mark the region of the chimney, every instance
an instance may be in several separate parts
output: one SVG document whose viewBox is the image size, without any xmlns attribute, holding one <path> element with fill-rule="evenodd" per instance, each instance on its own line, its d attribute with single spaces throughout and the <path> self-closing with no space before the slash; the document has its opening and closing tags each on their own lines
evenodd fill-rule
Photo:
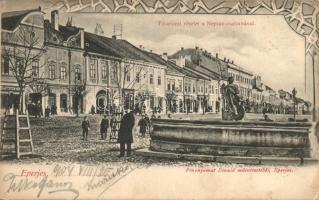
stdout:
<svg viewBox="0 0 319 200">
<path fill-rule="evenodd" d="M 112 35 L 112 39 L 116 40 L 116 38 L 117 40 L 116 35 Z"/>
<path fill-rule="evenodd" d="M 67 20 L 66 26 L 71 27 L 72 27 L 72 17 L 68 17 L 68 22 Z"/>
<path fill-rule="evenodd" d="M 227 59 L 227 63 L 229 63 L 229 59 Z"/>
<path fill-rule="evenodd" d="M 166 52 L 164 52 L 161 57 L 166 61 L 168 60 L 168 57 Z"/>
<path fill-rule="evenodd" d="M 152 53 L 152 50 L 149 51 Z"/>
<path fill-rule="evenodd" d="M 184 47 L 181 47 L 182 52 L 184 49 Z"/>
<path fill-rule="evenodd" d="M 144 47 L 141 45 L 139 45 L 139 48 L 142 49 Z"/>
<path fill-rule="evenodd" d="M 200 48 L 197 46 L 195 46 L 195 49 L 198 50 Z"/>
<path fill-rule="evenodd" d="M 234 64 L 234 61 L 232 59 L 231 63 Z"/>
<path fill-rule="evenodd" d="M 224 61 L 226 62 L 226 57 L 224 57 Z"/>
<path fill-rule="evenodd" d="M 82 28 L 79 29 L 80 33 L 80 35 L 81 45 L 80 43 L 82 50 L 84 47 L 84 29 Z"/>
<path fill-rule="evenodd" d="M 216 53 L 216 58 L 218 58 L 218 53 Z"/>
<path fill-rule="evenodd" d="M 59 15 L 58 10 L 53 10 L 51 13 L 51 22 L 52 28 L 56 29 L 54 30 L 59 30 Z"/>
</svg>

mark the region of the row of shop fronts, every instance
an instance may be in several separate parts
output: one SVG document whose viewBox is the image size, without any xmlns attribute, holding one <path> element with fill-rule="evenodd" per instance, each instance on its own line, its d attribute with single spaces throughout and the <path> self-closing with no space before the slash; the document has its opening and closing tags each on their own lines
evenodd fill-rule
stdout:
<svg viewBox="0 0 319 200">
<path fill-rule="evenodd" d="M 119 108 L 119 100 L 116 98 L 110 98 L 113 96 L 108 89 L 104 90 L 104 89 L 97 91 L 94 95 L 91 91 L 84 95 L 69 94 L 68 88 L 57 88 L 50 90 L 50 93 L 31 93 L 23 94 L 24 109 L 35 107 L 40 107 L 43 114 L 45 108 L 49 108 L 52 114 L 62 115 L 66 114 L 87 113 L 91 113 L 93 108 L 95 113 L 102 114 L 107 114 L 117 112 Z M 134 90 L 124 91 L 123 100 L 123 109 L 125 110 L 130 109 L 137 113 L 183 113 L 193 113 L 214 112 L 218 113 L 220 110 L 220 102 L 216 101 L 208 102 L 208 96 L 199 96 L 198 97 L 190 95 L 180 96 L 175 99 L 169 100 L 164 97 L 160 97 L 155 94 L 144 94 L 140 92 L 135 92 Z M 15 110 L 20 107 L 18 87 L 10 87 L 10 91 L 8 88 L 2 88 L 1 95 L 1 112 L 7 111 L 11 109 Z M 69 105 L 69 97 L 71 101 Z"/>
</svg>

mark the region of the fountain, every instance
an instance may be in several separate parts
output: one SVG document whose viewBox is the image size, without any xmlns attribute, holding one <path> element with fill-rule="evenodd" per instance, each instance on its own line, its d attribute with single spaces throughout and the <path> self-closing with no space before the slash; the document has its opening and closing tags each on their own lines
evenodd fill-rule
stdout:
<svg viewBox="0 0 319 200">
<path fill-rule="evenodd" d="M 237 121 L 243 118 L 244 114 L 236 93 L 228 95 L 228 89 L 234 89 L 230 83 L 224 88 L 223 105 L 223 120 L 212 120 L 214 121 L 200 120 L 166 119 L 155 119 L 152 121 L 153 125 L 153 130 L 150 136 L 151 138 L 149 149 L 142 149 L 135 152 L 139 155 L 174 159 L 201 160 L 206 161 L 234 163 L 259 164 L 296 164 L 315 163 L 318 157 L 315 150 L 319 150 L 315 132 L 315 123 L 301 122 L 277 122 L 255 121 Z"/>
</svg>

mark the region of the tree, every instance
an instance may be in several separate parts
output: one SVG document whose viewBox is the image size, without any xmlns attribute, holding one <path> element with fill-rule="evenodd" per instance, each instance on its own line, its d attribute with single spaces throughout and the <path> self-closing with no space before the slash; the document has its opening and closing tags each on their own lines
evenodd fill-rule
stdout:
<svg viewBox="0 0 319 200">
<path fill-rule="evenodd" d="M 40 74 L 40 69 L 44 65 L 40 66 L 40 59 L 44 52 L 45 52 L 43 40 L 42 40 L 40 35 L 41 31 L 33 25 L 20 25 L 16 32 L 11 33 L 7 33 L 2 39 L 3 49 L 3 55 L 9 62 L 9 69 L 12 73 L 16 80 L 17 84 L 19 88 L 19 108 L 20 112 L 23 112 L 23 97 L 26 87 L 31 86 L 31 89 L 38 85 L 45 83 L 38 80 L 43 79 Z"/>
<path fill-rule="evenodd" d="M 124 108 L 126 91 L 131 90 L 140 90 L 143 85 L 145 84 L 141 84 L 140 83 L 139 88 L 135 88 L 136 84 L 141 82 L 142 78 L 146 76 L 148 72 L 145 69 L 145 67 L 138 67 L 135 65 L 124 61 L 122 67 L 119 62 L 115 61 L 113 61 L 113 66 L 111 66 L 111 82 L 116 85 L 117 92 L 117 96 L 114 92 L 112 95 L 112 99 L 119 99 L 119 111 L 123 111 Z M 137 69 L 136 72 L 135 76 L 131 77 L 133 69 Z"/>
<path fill-rule="evenodd" d="M 168 109 L 171 112 L 176 112 L 176 107 L 173 106 L 177 106 L 176 103 L 177 99 L 177 95 L 176 95 L 175 91 L 168 91 L 165 96 L 167 97 L 165 98 L 166 100 L 167 107 L 166 112 L 166 114 Z"/>
</svg>

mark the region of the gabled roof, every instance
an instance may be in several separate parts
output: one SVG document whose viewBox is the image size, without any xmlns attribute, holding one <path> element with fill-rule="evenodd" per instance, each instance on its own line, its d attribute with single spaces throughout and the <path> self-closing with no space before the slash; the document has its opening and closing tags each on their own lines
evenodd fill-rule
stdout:
<svg viewBox="0 0 319 200">
<path fill-rule="evenodd" d="M 202 79 L 207 80 L 209 80 L 209 78 L 201 73 L 193 69 L 185 67 L 186 68 L 182 68 L 183 72 L 187 74 L 186 75 L 192 78 Z"/>
<path fill-rule="evenodd" d="M 167 73 L 176 75 L 181 76 L 185 75 L 183 74 L 185 73 L 183 73 L 177 69 L 179 67 L 175 65 L 177 64 L 175 64 L 169 61 L 164 60 L 160 55 L 150 52 L 146 52 L 145 50 L 146 55 L 147 53 L 149 57 L 150 56 L 153 60 L 157 62 L 158 64 L 163 65 L 167 67 Z"/>
<path fill-rule="evenodd" d="M 228 67 L 241 72 L 247 74 L 251 76 L 253 76 L 252 72 L 250 72 L 247 70 L 232 63 L 227 63 L 227 65 Z"/>
<path fill-rule="evenodd" d="M 221 60 L 210 55 L 205 50 L 205 52 L 201 49 L 195 48 L 197 49 L 190 48 L 186 48 L 188 49 L 182 49 L 173 54 L 173 55 L 169 56 L 170 59 L 176 59 L 180 57 L 181 56 L 190 56 L 190 62 L 187 63 L 186 67 L 188 67 L 207 76 L 208 76 L 212 79 L 216 79 L 217 80 L 221 78 L 222 80 L 226 80 L 228 78 L 227 69 L 227 64 L 222 61 Z"/>
<path fill-rule="evenodd" d="M 87 32 L 84 33 L 85 43 L 85 49 L 89 52 L 102 54 L 119 58 L 124 59 L 129 59 L 147 62 L 161 64 L 158 62 L 144 51 L 133 45 L 127 41 L 125 40 L 109 38 L 104 36 L 102 36 Z"/>
<path fill-rule="evenodd" d="M 19 11 L 7 12 L 2 13 L 1 20 L 2 25 L 2 29 L 9 30 L 11 31 L 15 29 L 26 15 L 32 12 L 36 11 L 40 11 L 40 9 L 38 8 L 36 9 L 23 10 Z"/>
</svg>

